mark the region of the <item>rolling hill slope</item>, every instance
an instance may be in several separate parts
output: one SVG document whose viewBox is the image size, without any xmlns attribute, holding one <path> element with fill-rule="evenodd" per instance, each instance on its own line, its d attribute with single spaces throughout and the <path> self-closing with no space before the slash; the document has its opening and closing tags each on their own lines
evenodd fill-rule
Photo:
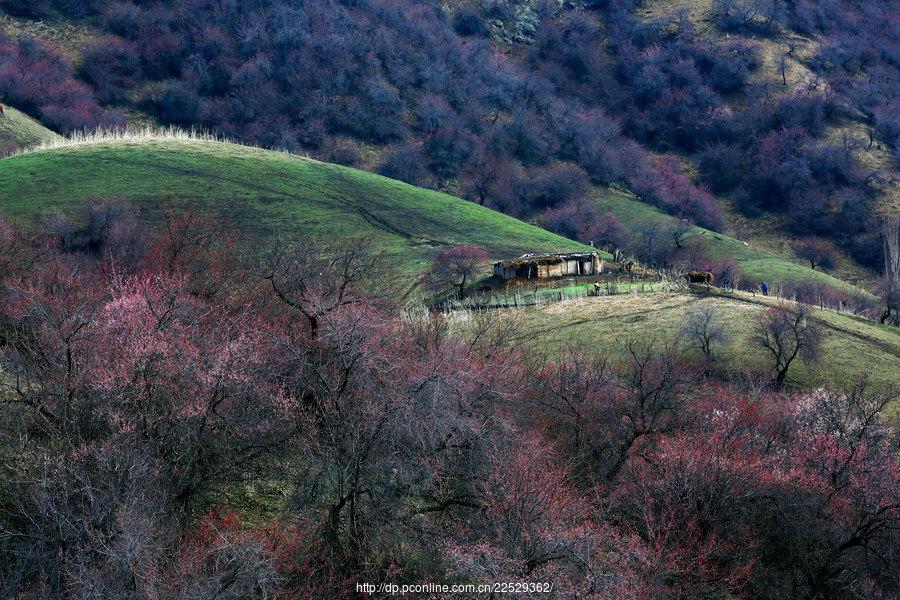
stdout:
<svg viewBox="0 0 900 600">
<path fill-rule="evenodd" d="M 667 0 L 649 0 L 640 4 L 637 14 L 647 23 L 680 10 L 702 36 L 719 44 L 744 43 L 759 50 L 759 64 L 749 77 L 753 85 L 764 87 L 774 93 L 793 92 L 803 94 L 808 92 L 807 88 L 824 90 L 835 95 L 845 83 L 833 81 L 816 70 L 817 54 L 836 40 L 781 24 L 762 28 L 746 27 L 727 28 L 721 25 L 721 14 L 730 10 L 758 22 L 764 19 L 763 11 L 746 10 L 750 3 L 691 0 L 674 3 Z M 742 229 L 742 237 L 759 247 L 786 246 L 792 239 L 790 221 L 785 214 L 769 213 L 763 219 L 746 217 L 733 209 L 726 211 L 726 221 L 730 230 Z M 821 141 L 841 145 L 847 139 L 866 140 L 873 126 L 865 109 L 851 101 L 843 100 L 838 103 L 843 109 L 825 122 Z M 854 152 L 863 170 L 890 174 L 896 172 L 896 162 L 889 144 L 857 143 Z M 895 176 L 872 183 L 879 191 L 879 210 L 886 214 L 892 214 L 900 210 L 900 184 Z M 872 280 L 872 273 L 838 248 L 841 258 L 842 278 Z M 822 19 L 829 21 L 835 8 L 842 4 L 845 9 L 851 2 L 832 4 L 819 3 Z M 733 108 L 740 110 L 751 100 L 744 94 L 734 94 L 729 100 Z M 770 3 L 774 11 L 793 11 L 797 2 Z M 732 192 L 720 195 L 726 207 L 733 207 L 736 201 Z M 680 157 L 696 169 L 698 162 L 696 156 L 684 155 Z M 864 37 L 859 40 L 861 46 L 881 47 L 878 43 Z M 856 24 L 858 35 L 865 36 L 862 17 Z M 848 62 L 841 66 L 848 76 L 855 67 L 845 58 Z"/>
<path fill-rule="evenodd" d="M 743 293 L 701 294 L 684 291 L 658 291 L 646 293 L 627 293 L 611 296 L 583 298 L 549 303 L 539 307 L 505 310 L 499 313 L 504 318 L 515 319 L 517 336 L 512 342 L 554 353 L 565 344 L 573 344 L 589 352 L 612 351 L 626 339 L 652 337 L 662 344 L 676 341 L 684 314 L 695 307 L 709 306 L 721 311 L 730 342 L 721 354 L 721 367 L 727 372 L 740 373 L 749 370 L 760 374 L 770 368 L 769 358 L 751 344 L 749 338 L 756 316 L 768 307 L 776 304 L 777 300 Z M 822 326 L 824 347 L 820 364 L 809 367 L 798 361 L 789 370 L 788 383 L 802 387 L 815 386 L 826 382 L 841 385 L 860 372 L 871 371 L 872 383 L 900 385 L 900 330 L 830 310 L 814 309 L 814 314 Z M 466 322 L 464 318 L 459 326 L 464 329 Z"/>
<path fill-rule="evenodd" d="M 733 259 L 737 263 L 746 279 L 765 282 L 776 286 L 790 280 L 798 281 L 809 280 L 823 283 L 851 293 L 859 293 L 861 289 L 833 276 L 792 261 L 729 236 L 694 226 L 687 240 L 687 244 L 702 244 L 701 254 L 706 258 L 713 260 Z M 603 190 L 594 192 L 594 201 L 601 213 L 608 212 L 614 213 L 626 228 L 633 232 L 641 224 L 649 222 L 671 223 L 674 218 L 626 193 L 614 190 Z"/>
<path fill-rule="evenodd" d="M 222 142 L 196 139 L 181 137 L 149 136 L 139 139 L 96 140 L 33 151 L 0 161 L 0 211 L 13 220 L 28 220 L 51 208 L 65 209 L 89 198 L 119 198 L 131 201 L 144 216 L 152 219 L 160 199 L 192 206 L 263 233 L 298 232 L 317 236 L 350 238 L 368 234 L 377 238 L 408 274 L 418 271 L 435 249 L 462 244 L 482 245 L 492 257 L 507 257 L 531 251 L 579 250 L 585 246 L 476 204 L 365 172 L 283 153 Z"/>
<path fill-rule="evenodd" d="M 23 113 L 9 106 L 5 106 L 4 114 L 0 118 L 0 157 L 6 151 L 13 149 L 22 149 L 46 143 L 60 142 L 63 138 L 57 134 Z"/>
<path fill-rule="evenodd" d="M 458 244 L 476 244 L 484 247 L 492 257 L 505 258 L 526 252 L 585 249 L 583 245 L 486 208 L 435 191 L 419 188 L 366 172 L 283 153 L 169 132 L 134 134 L 121 138 L 90 138 L 69 143 L 52 137 L 45 147 L 0 161 L 0 211 L 15 220 L 29 220 L 52 208 L 66 209 L 89 198 L 120 198 L 134 203 L 143 216 L 153 219 L 161 199 L 192 206 L 262 233 L 296 232 L 329 237 L 376 236 L 408 275 L 416 274 L 434 250 Z M 747 276 L 777 284 L 788 279 L 812 279 L 856 293 L 859 289 L 836 278 L 747 245 L 730 237 L 696 229 L 692 240 L 704 243 L 704 254 L 712 258 L 735 258 Z M 594 197 L 601 211 L 614 212 L 630 229 L 645 221 L 673 219 L 657 209 L 612 190 Z"/>
</svg>

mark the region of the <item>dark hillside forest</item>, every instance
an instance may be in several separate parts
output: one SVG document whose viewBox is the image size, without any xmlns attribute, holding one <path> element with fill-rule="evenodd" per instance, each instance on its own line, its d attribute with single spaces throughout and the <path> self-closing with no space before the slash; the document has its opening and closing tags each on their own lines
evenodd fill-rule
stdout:
<svg viewBox="0 0 900 600">
<path fill-rule="evenodd" d="M 517 2 L 500 0 L 444 5 L 413 0 L 252 0 L 132 1 L 4 0 L 0 5 L 10 14 L 31 18 L 59 15 L 88 22 L 105 33 L 86 48 L 76 69 L 51 50 L 27 41 L 2 58 L 1 93 L 24 107 L 34 107 L 45 122 L 64 130 L 120 122 L 115 107 L 139 108 L 166 124 L 204 128 L 245 143 L 312 153 L 332 161 L 372 168 L 390 177 L 446 190 L 517 216 L 540 217 L 552 225 L 557 214 L 579 210 L 590 185 L 619 185 L 673 214 L 713 229 L 724 228 L 723 207 L 715 195 L 728 196 L 746 216 L 780 215 L 785 233 L 829 237 L 862 265 L 880 268 L 882 253 L 877 213 L 890 199 L 894 164 L 871 164 L 862 153 L 877 146 L 896 159 L 900 120 L 898 116 L 898 10 L 888 1 L 714 0 L 709 23 L 698 24 L 678 2 L 649 16 L 638 1 Z M 770 39 L 789 40 L 778 58 L 785 84 L 788 64 L 801 61 L 812 76 L 782 86 L 761 75 Z M 72 89 L 58 100 L 37 99 L 31 80 L 49 78 Z M 802 58 L 798 39 L 816 41 Z"/>
</svg>

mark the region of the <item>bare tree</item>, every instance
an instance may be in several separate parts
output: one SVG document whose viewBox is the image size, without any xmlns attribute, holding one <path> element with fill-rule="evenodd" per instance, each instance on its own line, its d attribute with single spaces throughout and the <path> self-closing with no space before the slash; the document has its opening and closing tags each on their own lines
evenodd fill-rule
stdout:
<svg viewBox="0 0 900 600">
<path fill-rule="evenodd" d="M 725 329 L 723 317 L 720 311 L 711 306 L 700 306 L 691 310 L 684 316 L 679 334 L 679 338 L 685 341 L 693 348 L 701 352 L 708 365 L 715 361 L 714 350 L 716 346 L 724 345 L 730 341 Z"/>
<path fill-rule="evenodd" d="M 895 325 L 900 324 L 900 282 L 893 281 L 887 277 L 882 277 L 877 281 L 875 292 L 881 301 L 881 305 L 879 318 L 879 322 L 883 324 L 887 323 Z"/>
<path fill-rule="evenodd" d="M 780 55 L 778 65 L 780 73 L 782 77 L 782 81 L 784 86 L 788 85 L 786 77 L 788 65 L 788 54 L 789 53 L 785 52 Z"/>
<path fill-rule="evenodd" d="M 783 85 L 787 86 L 787 82 L 788 58 L 793 56 L 799 45 L 799 41 L 794 40 L 789 41 L 787 50 L 780 54 L 778 65 L 780 73 L 782 77 Z"/>
<path fill-rule="evenodd" d="M 676 248 L 682 248 L 685 241 L 694 228 L 694 225 L 690 220 L 686 219 L 675 220 L 669 227 L 668 232 L 671 238 L 675 244 Z"/>
<path fill-rule="evenodd" d="M 121 246 L 123 250 L 130 245 L 132 254 L 140 250 L 140 240 L 134 239 L 135 217 L 123 200 L 91 199 L 77 206 L 73 214 L 65 214 L 58 212 L 44 214 L 45 227 L 64 252 L 90 254 L 98 256 L 109 250 L 111 246 Z"/>
<path fill-rule="evenodd" d="M 0 522 L 0 594 L 3 598 L 24 597 L 138 598 L 151 596 L 161 570 L 160 555 L 169 550 L 177 533 L 166 513 L 165 497 L 159 484 L 159 471 L 154 460 L 135 444 L 125 444 L 118 440 L 99 447 L 84 445 L 76 449 L 70 448 L 60 457 L 34 459 L 22 455 L 14 472 L 3 474 L 9 499 Z M 18 595 L 38 572 L 43 583 L 40 595 Z"/>
<path fill-rule="evenodd" d="M 690 376 L 678 362 L 673 347 L 667 346 L 658 350 L 655 340 L 640 340 L 630 339 L 624 344 L 625 359 L 621 373 L 614 383 L 619 392 L 619 400 L 616 407 L 617 432 L 609 450 L 613 462 L 605 476 L 608 482 L 615 480 L 640 442 L 659 434 L 673 431 L 677 428 L 682 405 L 682 397 L 690 381 Z"/>
<path fill-rule="evenodd" d="M 377 282 L 383 270 L 382 254 L 377 252 L 372 240 L 366 238 L 336 243 L 330 243 L 323 240 L 299 238 L 279 238 L 274 241 L 250 269 L 251 273 L 268 284 L 278 301 L 296 311 L 307 321 L 312 337 L 316 337 L 323 318 L 340 307 L 359 302 L 362 297 L 370 295 L 372 290 L 363 291 L 367 284 Z"/>
<path fill-rule="evenodd" d="M 882 223 L 882 232 L 884 248 L 884 274 L 879 287 L 881 297 L 885 307 L 879 321 L 883 323 L 890 321 L 896 324 L 900 321 L 898 314 L 898 307 L 900 307 L 900 212 L 884 219 Z"/>
<path fill-rule="evenodd" d="M 866 373 L 852 378 L 843 389 L 825 389 L 811 396 L 798 413 L 792 428 L 809 431 L 829 441 L 813 445 L 808 452 L 815 457 L 815 473 L 825 485 L 801 514 L 796 514 L 791 530 L 797 534 L 785 537 L 785 546 L 803 550 L 795 555 L 804 557 L 796 566 L 808 590 L 804 598 L 852 597 L 848 591 L 859 585 L 860 578 L 881 572 L 885 574 L 885 582 L 895 590 L 897 583 L 896 558 L 889 548 L 896 548 L 900 508 L 897 473 L 884 465 L 895 464 L 897 436 L 884 412 L 898 399 L 898 389 L 893 386 L 873 386 Z M 808 520 L 804 515 L 824 515 L 833 514 L 826 529 Z"/>
<path fill-rule="evenodd" d="M 870 126 L 867 131 L 868 135 L 868 140 L 867 149 L 871 149 L 873 145 L 880 150 L 882 146 L 880 140 L 885 139 L 887 133 L 891 128 L 891 122 L 890 118 L 883 114 L 875 113 L 870 118 Z"/>
<path fill-rule="evenodd" d="M 466 286 L 479 272 L 489 259 L 485 251 L 480 247 L 472 245 L 464 245 L 446 249 L 437 254 L 432 261 L 432 265 L 427 275 L 428 282 L 433 289 L 440 291 L 450 288 L 456 288 L 456 294 L 461 299 L 464 295 Z"/>
<path fill-rule="evenodd" d="M 655 221 L 640 223 L 635 230 L 636 238 L 633 249 L 642 262 L 657 265 L 666 266 L 672 255 L 673 247 L 668 241 L 670 237 L 665 225 Z"/>
<path fill-rule="evenodd" d="M 619 405 L 613 400 L 618 398 L 613 383 L 615 374 L 606 355 L 602 353 L 588 355 L 570 341 L 555 357 L 529 356 L 535 363 L 529 370 L 539 374 L 528 387 L 526 399 L 531 409 L 545 421 L 548 433 L 552 434 L 576 473 L 594 483 L 598 483 L 615 459 L 609 456 L 618 449 L 619 429 L 612 425 L 620 421 Z"/>
<path fill-rule="evenodd" d="M 855 153 L 859 150 L 865 147 L 864 141 L 859 137 L 849 131 L 844 131 L 841 136 L 841 146 L 846 158 L 849 160 L 853 159 Z"/>
<path fill-rule="evenodd" d="M 812 269 L 819 267 L 823 270 L 830 270 L 834 268 L 836 264 L 836 256 L 833 250 L 822 240 L 818 238 L 811 238 L 807 240 L 795 242 L 792 246 L 797 256 L 809 262 Z"/>
<path fill-rule="evenodd" d="M 812 316 L 812 307 L 800 303 L 795 307 L 783 304 L 765 311 L 759 316 L 751 338 L 754 344 L 770 353 L 774 359 L 775 381 L 775 388 L 782 387 L 791 364 L 799 356 L 806 364 L 813 364 L 819 361 L 822 348 L 822 334 L 819 326 Z"/>
<path fill-rule="evenodd" d="M 478 145 L 472 153 L 464 167 L 466 197 L 484 207 L 491 198 L 495 190 L 496 185 L 503 175 L 503 166 L 500 160 L 490 154 L 485 145 Z"/>
</svg>

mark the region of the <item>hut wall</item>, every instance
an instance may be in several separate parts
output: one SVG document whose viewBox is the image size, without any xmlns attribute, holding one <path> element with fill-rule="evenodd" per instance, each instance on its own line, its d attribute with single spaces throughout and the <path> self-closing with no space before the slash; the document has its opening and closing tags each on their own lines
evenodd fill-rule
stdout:
<svg viewBox="0 0 900 600">
<path fill-rule="evenodd" d="M 592 261 L 588 260 L 579 260 L 578 265 L 579 269 L 578 274 L 583 275 L 591 275 L 593 272 L 593 266 Z"/>
<path fill-rule="evenodd" d="M 580 255 L 576 254 L 549 260 L 545 257 L 537 257 L 533 260 L 524 258 L 513 261 L 499 261 L 493 264 L 493 274 L 506 280 L 517 279 L 542 279 L 567 276 L 583 276 L 599 274 L 602 270 L 602 261 L 597 255 Z"/>
</svg>

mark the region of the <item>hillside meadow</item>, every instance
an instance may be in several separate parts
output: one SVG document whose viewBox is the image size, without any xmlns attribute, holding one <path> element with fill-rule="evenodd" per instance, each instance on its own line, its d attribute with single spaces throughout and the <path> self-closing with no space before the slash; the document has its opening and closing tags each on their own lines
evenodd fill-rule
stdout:
<svg viewBox="0 0 900 600">
<path fill-rule="evenodd" d="M 631 339 L 653 339 L 660 346 L 677 343 L 683 318 L 689 311 L 708 306 L 719 311 L 730 341 L 720 348 L 718 368 L 733 375 L 744 373 L 762 374 L 771 367 L 769 357 L 751 343 L 750 338 L 757 316 L 769 307 L 776 306 L 781 300 L 737 292 L 728 293 L 667 290 L 640 292 L 635 287 L 634 292 L 608 296 L 575 298 L 561 301 L 550 301 L 535 307 L 494 310 L 498 322 L 514 324 L 513 345 L 544 351 L 552 357 L 564 347 L 573 346 L 588 353 L 611 353 L 614 359 L 625 341 Z M 788 384 L 802 388 L 844 384 L 866 371 L 874 384 L 900 386 L 900 332 L 895 328 L 827 309 L 814 309 L 814 315 L 822 327 L 824 337 L 822 361 L 815 365 L 805 365 L 798 359 L 792 366 L 788 376 Z M 471 313 L 460 312 L 453 318 L 460 331 L 467 331 L 473 322 Z"/>
<path fill-rule="evenodd" d="M 80 138 L 68 142 L 52 137 L 45 147 L 0 161 L 0 177 L 6 183 L 0 191 L 0 210 L 15 220 L 31 220 L 47 210 L 66 210 L 85 200 L 114 198 L 132 202 L 148 218 L 155 218 L 159 200 L 208 212 L 261 234 L 300 232 L 315 236 L 344 238 L 368 235 L 377 238 L 410 278 L 419 273 L 435 250 L 461 244 L 481 245 L 492 258 L 506 258 L 529 252 L 583 250 L 586 246 L 471 202 L 373 174 L 286 153 L 244 146 L 172 130 Z M 712 260 L 734 259 L 748 280 L 767 281 L 771 286 L 790 281 L 814 280 L 851 293 L 860 293 L 859 287 L 716 232 L 694 227 L 686 244 L 702 244 L 702 255 Z M 613 212 L 631 232 L 645 222 L 671 223 L 673 218 L 653 207 L 615 190 L 594 190 L 593 199 L 600 212 Z"/>
<path fill-rule="evenodd" d="M 843 280 L 764 250 L 725 234 L 694 226 L 686 237 L 685 246 L 699 245 L 701 255 L 706 259 L 719 261 L 731 259 L 738 265 L 745 280 L 754 282 L 765 281 L 770 285 L 779 285 L 789 281 L 815 281 L 848 292 L 860 293 L 859 288 Z M 591 197 L 600 213 L 612 212 L 628 230 L 635 234 L 639 227 L 648 223 L 670 224 L 674 222 L 674 218 L 626 193 L 615 189 L 596 189 Z"/>
<path fill-rule="evenodd" d="M 586 246 L 481 206 L 440 193 L 343 166 L 329 164 L 294 155 L 218 141 L 195 139 L 186 134 L 146 135 L 135 138 L 84 141 L 29 152 L 0 161 L 0 210 L 15 221 L 29 221 L 49 210 L 67 210 L 88 199 L 126 199 L 150 220 L 158 213 L 159 200 L 205 212 L 257 234 L 298 233 L 315 237 L 337 238 L 374 237 L 409 276 L 419 273 L 435 250 L 462 244 L 482 245 L 491 257 L 504 258 L 528 252 L 582 250 Z"/>
</svg>

